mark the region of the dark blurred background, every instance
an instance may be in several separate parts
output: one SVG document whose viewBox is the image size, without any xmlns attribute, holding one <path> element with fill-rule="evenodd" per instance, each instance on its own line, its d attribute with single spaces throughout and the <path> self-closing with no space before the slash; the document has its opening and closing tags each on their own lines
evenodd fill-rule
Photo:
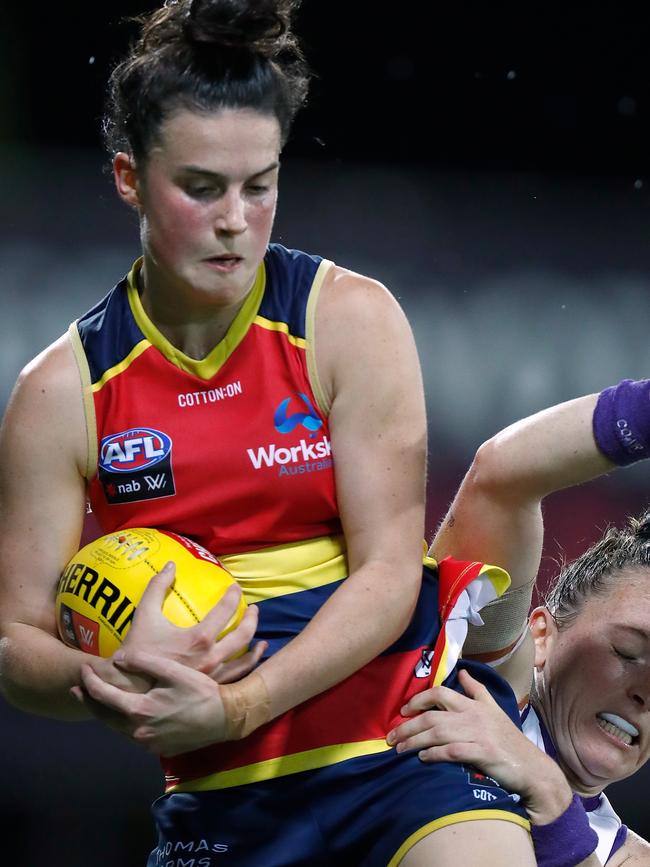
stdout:
<svg viewBox="0 0 650 867">
<path fill-rule="evenodd" d="M 297 24 L 316 75 L 308 105 L 285 152 L 280 206 L 274 239 L 319 254 L 384 281 L 400 299 L 414 327 L 424 369 L 430 421 L 429 532 L 435 529 L 478 443 L 508 423 L 552 403 L 600 389 L 624 377 L 650 376 L 648 339 L 650 188 L 649 8 L 625 2 L 401 4 L 305 0 Z M 120 279 L 138 253 L 137 225 L 112 193 L 99 136 L 105 79 L 133 32 L 122 18 L 155 7 L 152 3 L 10 4 L 0 14 L 0 409 L 21 367 Z M 94 724 L 60 724 L 29 717 L 3 705 L 0 710 L 1 813 L 5 820 L 4 863 L 17 867 L 140 866 L 153 841 L 146 805 L 161 789 L 156 762 Z M 541 582 L 555 571 L 557 559 L 580 552 L 606 526 L 647 505 L 647 470 L 643 464 L 547 501 L 548 535 Z M 646 769 L 633 780 L 610 787 L 609 796 L 630 826 L 650 837 Z"/>
</svg>

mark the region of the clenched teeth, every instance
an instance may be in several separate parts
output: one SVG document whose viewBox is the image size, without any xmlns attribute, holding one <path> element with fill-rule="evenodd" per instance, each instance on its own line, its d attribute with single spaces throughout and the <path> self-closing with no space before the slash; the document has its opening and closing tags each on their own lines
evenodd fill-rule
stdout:
<svg viewBox="0 0 650 867">
<path fill-rule="evenodd" d="M 615 714 L 603 712 L 597 715 L 598 723 L 601 728 L 620 740 L 627 745 L 631 745 L 635 737 L 638 737 L 639 733 L 638 729 L 626 720 Z"/>
</svg>

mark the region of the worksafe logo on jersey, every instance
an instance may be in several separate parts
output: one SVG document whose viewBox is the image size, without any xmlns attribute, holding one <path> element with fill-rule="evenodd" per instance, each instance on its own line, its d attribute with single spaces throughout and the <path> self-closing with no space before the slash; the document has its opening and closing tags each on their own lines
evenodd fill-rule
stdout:
<svg viewBox="0 0 650 867">
<path fill-rule="evenodd" d="M 287 416 L 288 408 L 292 398 L 288 397 L 281 402 L 274 413 L 274 426 L 279 433 L 290 433 L 300 424 L 314 436 L 316 431 L 322 427 L 323 422 L 317 415 L 313 406 L 307 395 L 303 393 L 298 393 L 300 397 L 309 411 L 308 413 L 302 412 L 297 412 Z"/>
<path fill-rule="evenodd" d="M 292 398 L 288 397 L 279 404 L 274 413 L 274 425 L 279 434 L 291 433 L 296 427 L 301 426 L 310 432 L 309 439 L 301 438 L 297 445 L 286 446 L 273 443 L 253 449 L 247 449 L 247 453 L 255 470 L 266 468 L 278 468 L 277 476 L 301 475 L 331 468 L 333 464 L 331 453 L 331 445 L 327 436 L 323 434 L 319 440 L 313 441 L 317 433 L 323 426 L 323 422 L 318 416 L 307 395 L 299 392 L 299 396 L 309 412 L 296 412 L 289 415 L 288 411 Z"/>
<path fill-rule="evenodd" d="M 175 494 L 175 486 L 172 468 L 172 440 L 168 435 L 158 430 L 147 428 L 133 428 L 126 431 L 104 437 L 101 442 L 99 452 L 98 473 L 108 504 L 118 504 L 167 497 Z"/>
</svg>

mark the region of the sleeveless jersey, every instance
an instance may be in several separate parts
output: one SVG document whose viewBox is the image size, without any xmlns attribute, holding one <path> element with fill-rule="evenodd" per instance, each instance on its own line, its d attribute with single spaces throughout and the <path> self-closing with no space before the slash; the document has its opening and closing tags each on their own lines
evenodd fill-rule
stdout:
<svg viewBox="0 0 650 867">
<path fill-rule="evenodd" d="M 598 836 L 598 843 L 596 854 L 602 864 L 606 864 L 609 859 L 624 843 L 627 835 L 627 828 L 616 813 L 605 794 L 601 793 L 597 796 L 581 798 L 586 811 L 590 826 Z M 546 727 L 531 705 L 527 705 L 522 715 L 522 728 L 527 737 L 540 749 L 554 759 L 556 758 L 556 750 Z"/>
<path fill-rule="evenodd" d="M 204 360 L 196 361 L 179 352 L 148 320 L 137 293 L 137 263 L 130 275 L 69 329 L 82 377 L 89 435 L 89 493 L 94 514 L 103 533 L 136 526 L 154 527 L 186 535 L 216 554 L 239 582 L 249 603 L 258 603 L 260 615 L 256 637 L 269 641 L 269 656 L 297 635 L 349 574 L 337 508 L 326 404 L 314 365 L 314 312 L 320 285 L 331 263 L 271 244 L 252 289 L 224 339 Z M 262 727 L 243 741 L 217 745 L 163 761 L 169 791 L 215 789 L 283 776 L 389 750 L 384 736 L 400 720 L 399 709 L 416 692 L 452 674 L 472 613 L 504 590 L 510 579 L 500 570 L 473 563 L 440 566 L 440 594 L 438 569 L 427 568 L 417 609 L 407 632 L 380 656 L 347 679 Z"/>
<path fill-rule="evenodd" d="M 138 262 L 129 276 L 69 329 L 83 379 L 89 443 L 89 496 L 93 511 L 104 534 L 132 526 L 151 526 L 190 536 L 213 552 L 228 554 L 340 533 L 325 401 L 320 392 L 313 359 L 313 318 L 318 291 L 331 262 L 271 244 L 252 289 L 222 342 L 200 362 L 181 353 L 159 332 L 144 313 L 136 287 Z"/>
</svg>

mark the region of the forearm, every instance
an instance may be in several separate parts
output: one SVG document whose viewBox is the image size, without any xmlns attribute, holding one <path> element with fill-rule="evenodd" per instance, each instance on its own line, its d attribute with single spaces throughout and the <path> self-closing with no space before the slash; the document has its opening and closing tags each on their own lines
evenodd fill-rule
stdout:
<svg viewBox="0 0 650 867">
<path fill-rule="evenodd" d="M 393 563 L 368 562 L 349 576 L 335 592 L 301 633 L 259 667 L 258 671 L 265 683 L 270 697 L 270 712 L 272 718 L 318 694 L 348 677 L 380 653 L 402 634 L 409 622 L 417 600 L 421 579 L 421 566 L 410 564 L 398 567 Z"/>
<path fill-rule="evenodd" d="M 80 683 L 80 669 L 82 661 L 87 660 L 87 655 L 68 647 L 56 638 L 41 629 L 24 624 L 14 623 L 7 627 L 0 646 L 0 688 L 7 701 L 24 711 L 57 719 L 75 720 L 91 718 L 89 714 L 70 694 L 71 687 Z"/>
<path fill-rule="evenodd" d="M 592 417 L 598 395 L 589 395 L 545 410 L 510 426 L 485 443 L 478 451 L 453 503 L 431 546 L 433 556 L 439 559 L 449 554 L 462 559 L 479 559 L 502 566 L 510 572 L 514 588 L 533 579 L 538 569 L 543 537 L 541 502 L 551 492 L 589 480 L 610 471 L 614 466 L 601 453 L 595 443 L 592 431 Z"/>
</svg>

